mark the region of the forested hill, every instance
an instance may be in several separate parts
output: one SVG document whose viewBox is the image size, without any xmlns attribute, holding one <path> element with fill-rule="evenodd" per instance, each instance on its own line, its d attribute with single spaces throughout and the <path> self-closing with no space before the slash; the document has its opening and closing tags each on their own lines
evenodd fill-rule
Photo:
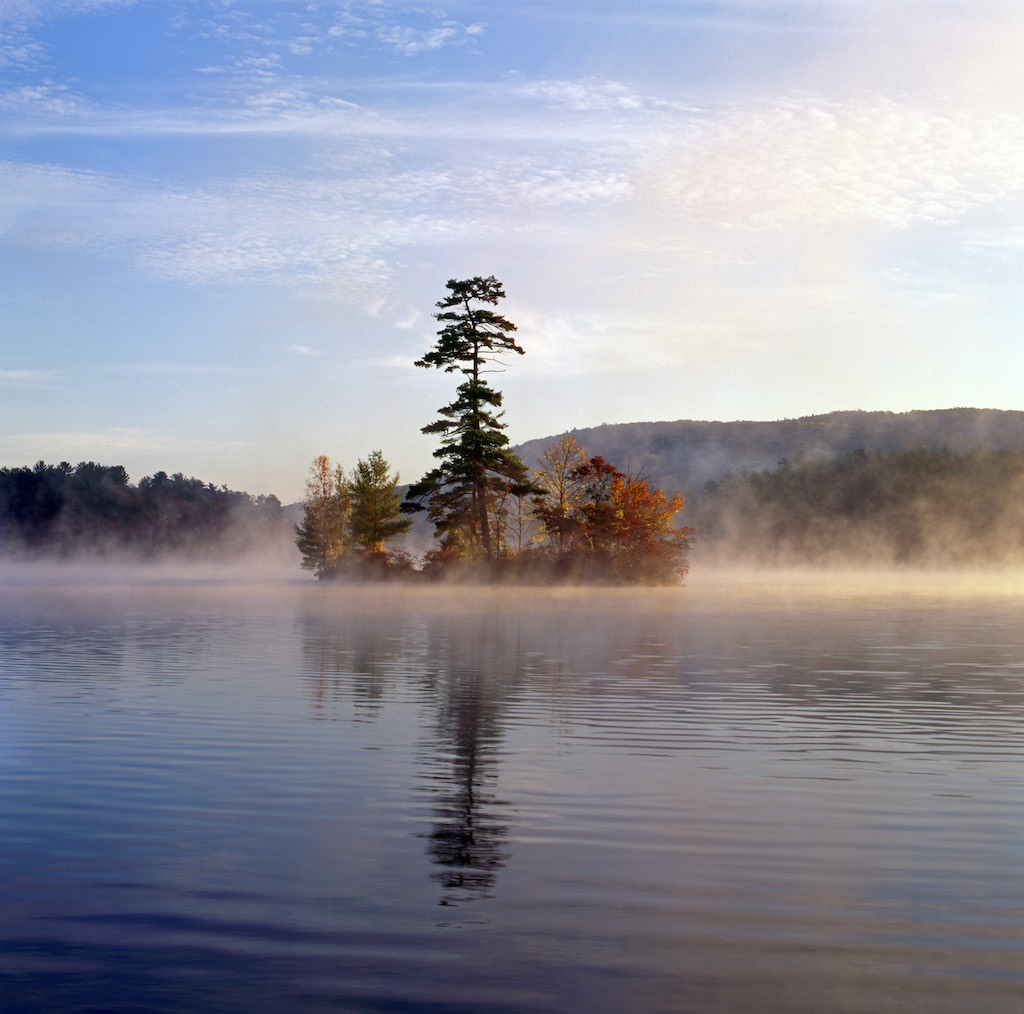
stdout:
<svg viewBox="0 0 1024 1014">
<path fill-rule="evenodd" d="M 1024 451 L 1002 450 L 955 453 L 945 450 L 915 449 L 886 452 L 853 451 L 827 459 L 785 461 L 771 470 L 735 475 L 711 482 L 687 505 L 687 521 L 697 527 L 701 560 L 764 565 L 802 565 L 1022 566 L 1024 553 Z"/>
<path fill-rule="evenodd" d="M 177 473 L 171 476 L 161 471 L 132 484 L 123 465 L 107 466 L 91 462 L 48 464 L 42 461 L 31 467 L 0 468 L 0 557 L 106 557 L 115 555 L 149 559 L 171 556 L 198 556 L 204 559 L 234 556 L 292 542 L 292 527 L 283 519 L 281 504 L 274 495 L 251 496 Z"/>
<path fill-rule="evenodd" d="M 707 481 L 727 474 L 774 468 L 781 459 L 826 458 L 860 449 L 885 452 L 940 448 L 964 454 L 974 450 L 1024 450 L 1024 411 L 956 408 L 901 413 L 848 411 L 770 422 L 712 422 L 688 420 L 607 425 L 570 431 L 589 455 L 601 455 L 620 468 L 642 473 L 652 486 L 696 496 Z M 533 467 L 542 451 L 558 441 L 560 434 L 523 443 L 515 450 L 529 466 Z"/>
</svg>

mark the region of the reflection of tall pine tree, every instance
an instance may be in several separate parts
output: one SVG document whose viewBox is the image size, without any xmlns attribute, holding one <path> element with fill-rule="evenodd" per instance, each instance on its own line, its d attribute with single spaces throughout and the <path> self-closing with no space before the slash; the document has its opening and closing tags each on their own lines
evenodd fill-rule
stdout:
<svg viewBox="0 0 1024 1014">
<path fill-rule="evenodd" d="M 369 718 L 402 683 L 415 684 L 422 699 L 430 702 L 421 763 L 432 812 L 426 851 L 435 866 L 433 877 L 442 887 L 440 904 L 449 905 L 491 895 L 498 871 L 508 862 L 508 826 L 498 818 L 505 803 L 496 798 L 497 762 L 505 705 L 519 677 L 517 625 L 495 615 L 432 613 L 425 616 L 378 613 L 372 599 L 343 616 L 317 608 L 303 617 L 302 674 L 317 717 L 330 718 L 340 702 L 349 702 Z"/>
<path fill-rule="evenodd" d="M 505 865 L 508 855 L 506 844 L 509 828 L 497 819 L 495 809 L 503 805 L 489 788 L 496 782 L 496 746 L 499 739 L 501 705 L 487 679 L 477 673 L 454 671 L 442 703 L 440 718 L 441 747 L 447 742 L 451 750 L 450 755 L 438 750 L 432 787 L 435 793 L 433 828 L 429 836 L 428 853 L 440 868 L 432 875 L 444 888 L 440 904 L 447 905 L 490 895 L 496 878 L 496 871 Z M 450 771 L 442 767 L 447 756 L 451 758 Z"/>
<path fill-rule="evenodd" d="M 428 787 L 433 796 L 432 828 L 428 835 L 427 852 L 437 867 L 432 877 L 442 886 L 442 906 L 491 896 L 498 871 L 507 863 L 509 827 L 499 817 L 505 803 L 496 797 L 498 754 L 506 703 L 519 675 L 517 626 L 495 615 L 475 615 L 469 624 L 452 615 L 452 623 L 433 626 L 428 635 L 427 657 L 436 662 L 427 675 L 428 686 L 437 700 L 437 737 L 424 761 L 429 768 Z"/>
</svg>

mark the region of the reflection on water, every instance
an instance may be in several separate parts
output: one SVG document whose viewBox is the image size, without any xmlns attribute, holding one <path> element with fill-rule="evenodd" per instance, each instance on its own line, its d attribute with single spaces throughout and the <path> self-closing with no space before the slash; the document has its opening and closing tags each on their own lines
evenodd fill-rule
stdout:
<svg viewBox="0 0 1024 1014">
<path fill-rule="evenodd" d="M 439 904 L 450 905 L 490 895 L 497 870 L 505 864 L 508 829 L 498 817 L 503 803 L 494 796 L 504 700 L 517 679 L 516 659 L 507 657 L 500 642 L 506 632 L 500 616 L 483 616 L 467 632 L 464 615 L 440 613 L 427 620 L 421 616 L 398 628 L 386 613 L 363 617 L 357 625 L 339 631 L 336 616 L 319 612 L 304 616 L 303 658 L 311 679 L 315 713 L 325 718 L 327 701 L 351 701 L 365 720 L 382 706 L 389 675 L 415 684 L 433 711 L 418 758 L 433 814 L 427 852 L 440 869 L 433 876 L 443 888 Z"/>
<path fill-rule="evenodd" d="M 0 867 L 6 890 L 0 917 L 0 1009 L 478 1011 L 1013 1011 L 1024 989 L 1024 771 L 1019 750 L 1024 721 L 1024 596 L 1004 588 L 969 597 L 944 583 L 838 591 L 813 585 L 710 587 L 695 580 L 687 590 L 532 593 L 279 587 L 0 585 Z"/>
<path fill-rule="evenodd" d="M 433 812 L 428 852 L 440 870 L 433 875 L 443 889 L 441 905 L 449 905 L 478 896 L 490 898 L 497 871 L 506 863 L 508 827 L 500 822 L 501 803 L 495 796 L 500 738 L 501 700 L 487 660 L 479 668 L 455 669 L 437 673 L 437 706 L 436 737 L 423 751 Z"/>
<path fill-rule="evenodd" d="M 508 827 L 501 821 L 503 802 L 495 797 L 504 714 L 507 701 L 519 678 L 516 661 L 504 642 L 511 632 L 499 615 L 486 615 L 469 629 L 440 622 L 433 623 L 426 633 L 426 653 L 430 661 L 425 671 L 425 684 L 435 705 L 430 737 L 421 751 L 433 813 L 427 853 L 440 868 L 433 876 L 442 886 L 441 905 L 450 905 L 477 897 L 491 897 L 497 871 L 504 866 L 508 856 Z"/>
</svg>

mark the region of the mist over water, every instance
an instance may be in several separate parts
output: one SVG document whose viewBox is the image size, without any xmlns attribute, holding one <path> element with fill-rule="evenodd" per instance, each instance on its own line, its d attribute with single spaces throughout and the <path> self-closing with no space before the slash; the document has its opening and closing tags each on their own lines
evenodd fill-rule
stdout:
<svg viewBox="0 0 1024 1014">
<path fill-rule="evenodd" d="M 0 856 L 8 899 L 0 912 L 0 1009 L 631 1011 L 1013 1011 L 1024 986 L 1020 731 L 1024 728 L 1024 589 L 1015 573 L 838 573 L 694 572 L 686 588 L 631 590 L 324 586 L 296 577 L 235 583 L 204 573 L 53 571 L 0 575 Z"/>
</svg>

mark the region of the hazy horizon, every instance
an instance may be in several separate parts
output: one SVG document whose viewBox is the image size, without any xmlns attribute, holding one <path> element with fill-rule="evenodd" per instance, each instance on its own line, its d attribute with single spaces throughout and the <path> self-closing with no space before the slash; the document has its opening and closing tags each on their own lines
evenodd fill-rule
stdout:
<svg viewBox="0 0 1024 1014">
<path fill-rule="evenodd" d="M 902 412 L 849 408 L 813 414 L 809 416 L 762 419 L 747 418 L 728 420 L 694 419 L 690 418 L 627 420 L 584 427 L 570 425 L 551 433 L 525 438 L 517 443 L 514 447 L 529 446 L 541 441 L 557 441 L 563 434 L 578 434 L 607 427 L 652 426 L 670 425 L 675 423 L 703 425 L 708 424 L 721 425 L 799 422 L 804 419 L 826 416 L 877 412 L 882 414 L 899 416 L 915 412 L 941 412 L 974 411 L 1020 412 L 1024 410 L 979 408 L 966 406 L 913 409 Z M 293 498 L 279 496 L 275 490 L 251 489 L 239 490 L 254 496 L 268 494 L 278 496 L 284 508 L 294 507 L 302 503 L 305 495 L 301 483 Z M 193 475 L 184 470 L 165 465 L 152 468 L 148 475 L 161 471 L 168 474 L 180 474 L 218 486 L 222 485 L 216 475 Z M 60 464 L 60 458 L 16 462 L 0 462 L 0 467 L 17 468 L 32 467 L 40 460 L 49 465 Z M 91 461 L 106 466 L 124 465 L 122 460 L 101 461 L 87 455 L 69 463 L 73 465 Z M 355 462 L 354 456 L 350 461 L 332 457 L 332 463 L 349 470 Z M 134 485 L 146 475 L 129 473 L 129 481 Z M 415 477 L 402 477 L 401 486 L 408 485 Z M 306 462 L 306 468 L 301 477 L 303 484 L 307 477 L 310 463 Z M 356 457 L 366 457 L 365 453 L 356 452 Z M 527 460 L 527 466 L 532 467 L 537 463 Z M 979 433 L 979 446 L 983 443 Z M 872 446 L 865 450 L 875 450 Z"/>
</svg>

